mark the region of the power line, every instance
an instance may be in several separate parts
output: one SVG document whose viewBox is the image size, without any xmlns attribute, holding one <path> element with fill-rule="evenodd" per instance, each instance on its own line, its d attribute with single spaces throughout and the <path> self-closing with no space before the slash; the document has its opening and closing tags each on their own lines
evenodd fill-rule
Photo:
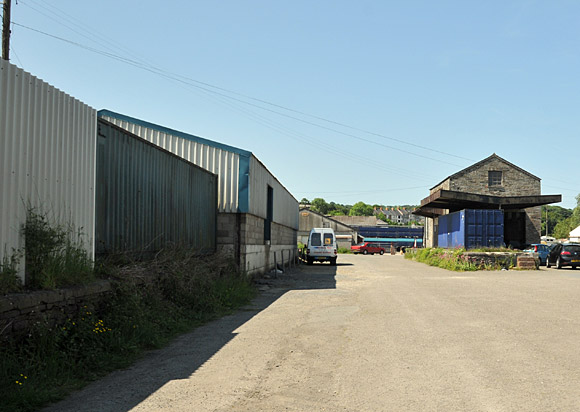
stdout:
<svg viewBox="0 0 580 412">
<path fill-rule="evenodd" d="M 463 160 L 474 161 L 474 160 L 435 149 L 413 143 L 356 127 L 315 115 L 281 105 L 224 88 L 184 76 L 168 72 L 148 64 L 148 65 L 156 70 L 208 87 L 258 102 L 304 116 L 346 128 L 403 144 Z M 102 44 L 101 39 L 117 48 L 135 56 L 130 50 L 110 41 L 105 37 L 92 30 L 88 30 L 85 25 L 77 24 L 74 17 L 70 15 L 53 5 L 47 4 L 44 0 L 40 0 L 49 7 L 39 6 L 56 16 L 69 22 L 75 26 L 100 39 L 98 44 Z M 80 33 L 69 26 L 56 20 L 27 4 L 21 0 L 21 2 L 34 10 L 74 31 L 76 33 Z M 57 10 L 60 13 L 53 12 L 50 8 Z M 83 35 L 87 39 L 95 41 L 87 36 Z M 59 13 L 65 16 L 66 17 L 59 16 Z M 143 62 L 145 60 L 138 58 Z M 333 128 L 328 130 L 334 131 Z"/>
<path fill-rule="evenodd" d="M 210 93 L 218 94 L 228 99 L 236 101 L 243 104 L 251 106 L 316 127 L 323 129 L 372 144 L 418 157 L 459 167 L 459 165 L 399 148 L 386 145 L 349 133 L 328 127 L 258 105 L 203 87 L 199 86 L 200 84 L 214 89 L 223 91 L 255 101 L 259 102 L 288 111 L 319 120 L 386 139 L 390 139 L 398 142 L 430 151 L 466 160 L 470 159 L 396 139 L 377 133 L 372 132 L 327 119 L 263 100 L 252 97 L 190 78 L 169 72 L 147 63 L 140 62 L 110 53 L 91 47 L 23 25 L 17 24 L 19 26 L 53 38 L 125 63 L 151 72 L 155 74 L 181 82 L 206 91 Z"/>
</svg>

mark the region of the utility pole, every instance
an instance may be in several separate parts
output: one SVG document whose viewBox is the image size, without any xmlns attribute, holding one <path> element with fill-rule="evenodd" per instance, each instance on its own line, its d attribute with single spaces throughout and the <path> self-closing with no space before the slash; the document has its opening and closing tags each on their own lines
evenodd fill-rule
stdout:
<svg viewBox="0 0 580 412">
<path fill-rule="evenodd" d="M 3 14 L 2 37 L 2 59 L 9 61 L 10 39 L 10 24 L 11 4 L 11 0 L 3 0 Z"/>
</svg>

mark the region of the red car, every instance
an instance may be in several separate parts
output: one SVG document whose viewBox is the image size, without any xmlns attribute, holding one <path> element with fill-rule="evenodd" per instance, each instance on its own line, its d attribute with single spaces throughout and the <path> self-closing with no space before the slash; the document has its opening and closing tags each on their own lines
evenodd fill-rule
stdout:
<svg viewBox="0 0 580 412">
<path fill-rule="evenodd" d="M 381 246 L 378 244 L 369 242 L 365 242 L 360 244 L 352 246 L 351 247 L 351 251 L 355 254 L 361 253 L 365 255 L 378 253 L 382 256 L 385 252 L 385 249 Z"/>
</svg>

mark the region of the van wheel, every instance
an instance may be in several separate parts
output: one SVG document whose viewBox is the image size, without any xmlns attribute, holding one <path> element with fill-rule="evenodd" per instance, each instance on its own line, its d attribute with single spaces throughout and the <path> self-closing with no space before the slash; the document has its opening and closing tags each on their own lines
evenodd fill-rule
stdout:
<svg viewBox="0 0 580 412">
<path fill-rule="evenodd" d="M 366 251 L 365 249 L 363 252 L 364 255 L 367 255 L 368 253 L 367 249 Z"/>
<path fill-rule="evenodd" d="M 382 250 L 379 252 L 381 256 L 382 255 L 384 254 L 384 250 Z"/>
</svg>

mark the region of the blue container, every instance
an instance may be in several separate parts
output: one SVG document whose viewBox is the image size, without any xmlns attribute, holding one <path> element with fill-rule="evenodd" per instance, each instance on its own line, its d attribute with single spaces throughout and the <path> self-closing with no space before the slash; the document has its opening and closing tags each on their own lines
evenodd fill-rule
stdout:
<svg viewBox="0 0 580 412">
<path fill-rule="evenodd" d="M 481 247 L 500 247 L 504 245 L 504 216 L 502 210 L 477 209 L 466 209 L 446 215 L 440 216 L 438 220 L 439 224 L 438 229 L 438 246 L 445 248 L 460 248 L 471 249 Z"/>
</svg>

